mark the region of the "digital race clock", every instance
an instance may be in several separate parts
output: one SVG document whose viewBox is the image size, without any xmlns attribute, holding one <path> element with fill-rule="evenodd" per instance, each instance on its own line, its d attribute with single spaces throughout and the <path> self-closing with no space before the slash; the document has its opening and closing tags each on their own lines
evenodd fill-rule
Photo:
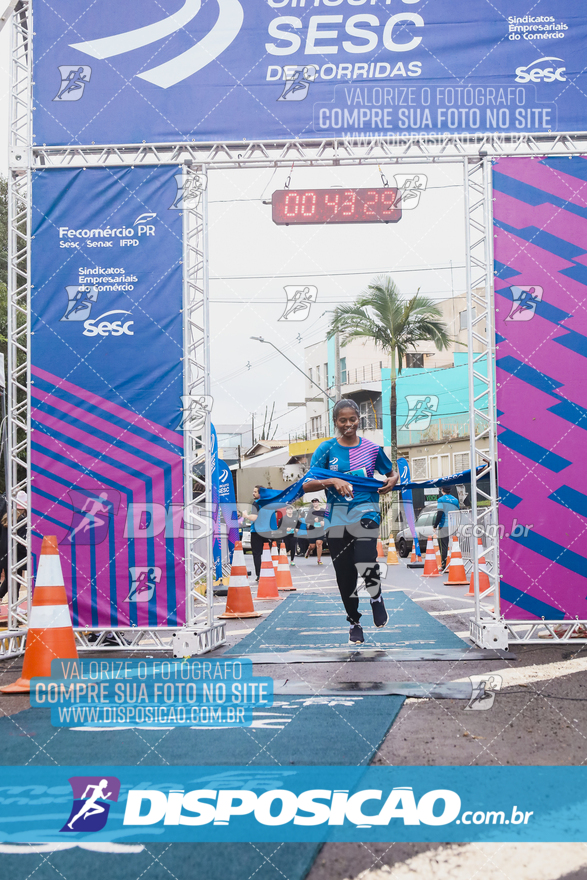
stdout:
<svg viewBox="0 0 587 880">
<path fill-rule="evenodd" d="M 274 192 L 272 198 L 272 221 L 278 225 L 301 224 L 354 223 L 394 223 L 400 221 L 402 213 L 400 204 L 395 204 L 398 200 L 398 189 L 391 187 L 345 189 L 341 188 L 292 190 L 288 189 Z"/>
</svg>

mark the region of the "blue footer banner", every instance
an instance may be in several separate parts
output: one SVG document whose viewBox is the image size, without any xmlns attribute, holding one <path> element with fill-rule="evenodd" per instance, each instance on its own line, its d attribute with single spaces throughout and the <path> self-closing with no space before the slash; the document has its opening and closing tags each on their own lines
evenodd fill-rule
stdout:
<svg viewBox="0 0 587 880">
<path fill-rule="evenodd" d="M 80 767 L 5 767 L 0 788 L 0 841 L 5 842 L 85 842 L 94 841 L 221 842 L 423 841 L 466 842 L 586 842 L 587 797 L 581 779 L 587 783 L 587 767 L 345 767 L 341 766 L 303 767 L 172 767 Z"/>
</svg>

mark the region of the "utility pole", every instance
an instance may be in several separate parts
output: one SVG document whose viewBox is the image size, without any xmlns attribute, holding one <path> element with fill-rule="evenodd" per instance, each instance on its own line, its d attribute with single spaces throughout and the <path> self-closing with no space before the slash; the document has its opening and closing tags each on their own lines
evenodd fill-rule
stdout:
<svg viewBox="0 0 587 880">
<path fill-rule="evenodd" d="M 341 387 L 341 374 L 340 351 L 340 337 L 337 331 L 335 335 L 335 396 L 337 400 L 341 399 L 342 394 Z"/>
</svg>

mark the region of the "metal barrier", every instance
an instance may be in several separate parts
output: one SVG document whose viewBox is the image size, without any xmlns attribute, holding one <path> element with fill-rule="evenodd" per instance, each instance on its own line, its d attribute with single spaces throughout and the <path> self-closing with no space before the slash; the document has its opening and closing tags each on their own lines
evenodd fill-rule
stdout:
<svg viewBox="0 0 587 880">
<path fill-rule="evenodd" d="M 473 565 L 473 554 L 474 546 L 477 544 L 478 538 L 472 534 L 474 522 L 471 510 L 467 510 L 450 511 L 448 514 L 448 524 L 450 536 L 457 535 L 463 560 L 468 575 Z M 488 545 L 488 538 L 484 529 L 480 535 L 484 552 Z M 487 572 L 492 574 L 492 562 L 490 558 L 486 557 Z M 470 527 L 463 531 L 466 526 Z"/>
</svg>

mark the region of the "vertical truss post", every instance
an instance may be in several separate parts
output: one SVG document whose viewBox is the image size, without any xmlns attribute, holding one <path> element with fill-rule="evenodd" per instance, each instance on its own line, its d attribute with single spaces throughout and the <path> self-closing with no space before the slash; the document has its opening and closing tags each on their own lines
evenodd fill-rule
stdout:
<svg viewBox="0 0 587 880">
<path fill-rule="evenodd" d="M 496 472 L 495 345 L 493 298 L 493 247 L 491 161 L 487 156 L 463 159 L 464 189 L 468 348 L 468 381 L 469 393 L 472 539 L 472 552 L 474 588 L 474 617 L 471 621 L 471 637 L 481 647 L 507 648 L 507 627 L 500 621 L 498 507 Z M 493 613 L 482 607 L 481 600 L 488 591 L 481 592 L 479 584 L 479 551 L 477 538 L 485 536 L 485 557 L 490 566 L 495 602 Z M 489 477 L 489 494 L 479 487 L 479 482 Z M 488 504 L 480 505 L 478 500 L 484 500 Z"/>
<path fill-rule="evenodd" d="M 213 643 L 218 645 L 224 638 L 223 624 L 214 627 L 212 487 L 210 477 L 211 471 L 211 418 L 212 400 L 210 389 L 208 245 L 207 236 L 207 175 L 203 172 L 184 165 L 183 178 L 184 237 L 184 409 L 184 505 L 186 572 L 186 623 L 188 627 L 210 630 Z"/>
<path fill-rule="evenodd" d="M 31 602 L 30 505 L 26 513 L 27 537 L 23 538 L 17 533 L 24 520 L 16 521 L 16 497 L 22 490 L 30 497 L 29 453 L 30 447 L 30 413 L 28 397 L 30 382 L 30 318 L 29 299 L 30 285 L 29 264 L 30 234 L 32 107 L 31 98 L 32 64 L 29 34 L 32 29 L 30 0 L 24 0 L 13 14 L 11 21 L 10 118 L 10 165 L 8 191 L 8 347 L 7 370 L 7 484 L 8 556 L 7 560 L 8 600 L 7 635 L 27 622 Z M 21 587 L 28 588 L 27 610 L 18 610 L 18 591 Z M 22 563 L 25 555 L 25 568 L 18 569 Z"/>
</svg>

